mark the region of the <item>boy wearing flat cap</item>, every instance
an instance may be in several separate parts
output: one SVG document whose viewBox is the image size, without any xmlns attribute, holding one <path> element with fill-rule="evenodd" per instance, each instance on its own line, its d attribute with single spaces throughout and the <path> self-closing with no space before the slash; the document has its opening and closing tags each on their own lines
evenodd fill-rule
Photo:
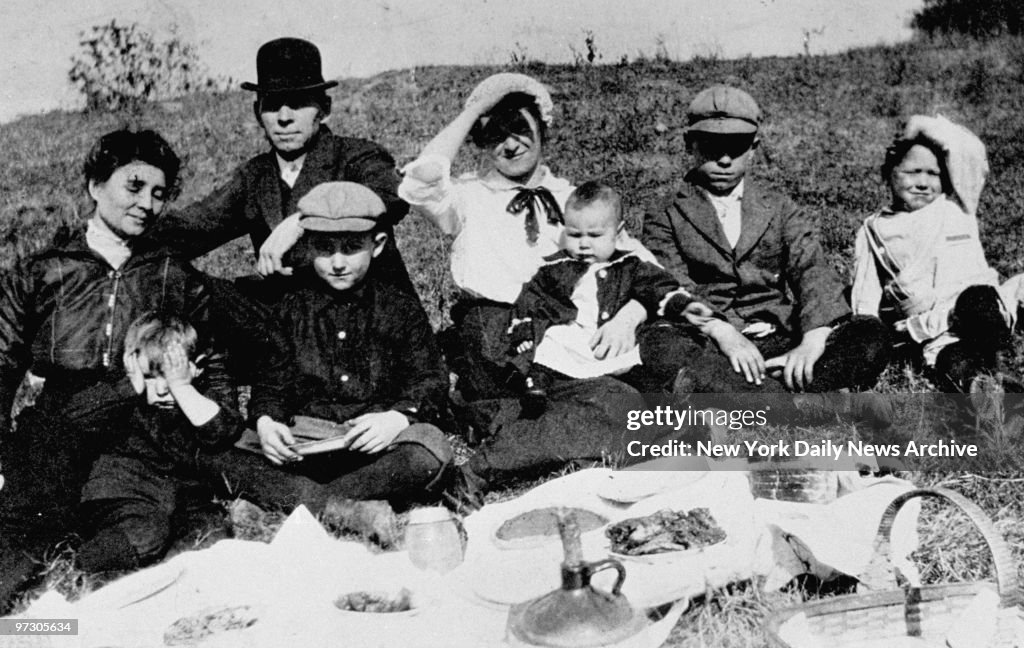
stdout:
<svg viewBox="0 0 1024 648">
<path fill-rule="evenodd" d="M 885 329 L 876 318 L 853 317 L 844 297 L 844 285 L 828 263 L 813 218 L 787 198 L 762 187 L 747 177 L 760 141 L 761 110 L 750 94 L 731 86 L 714 86 L 699 93 L 689 106 L 685 140 L 693 162 L 682 185 L 666 206 L 646 214 L 642 239 L 664 267 L 688 289 L 725 317 L 711 320 L 687 340 L 667 323 L 656 323 L 642 332 L 650 357 L 642 360 L 667 372 L 689 365 L 677 382 L 677 389 L 726 393 L 783 389 L 814 392 L 871 387 L 887 363 L 888 345 Z"/>
<path fill-rule="evenodd" d="M 368 187 L 344 181 L 319 184 L 298 202 L 302 232 L 296 255 L 307 262 L 296 270 L 297 289 L 284 296 L 275 309 L 269 354 L 254 385 L 248 407 L 264 457 L 238 450 L 218 459 L 218 468 L 241 495 L 265 506 L 285 509 L 303 503 L 316 512 L 337 506 L 338 500 L 406 500 L 422 494 L 451 459 L 451 449 L 444 434 L 435 426 L 446 403 L 448 377 L 427 318 L 418 300 L 380 279 L 373 271 L 387 242 L 385 202 Z M 348 428 L 335 451 L 305 456 L 293 449 L 296 441 L 291 428 L 297 416 L 328 421 Z"/>
</svg>

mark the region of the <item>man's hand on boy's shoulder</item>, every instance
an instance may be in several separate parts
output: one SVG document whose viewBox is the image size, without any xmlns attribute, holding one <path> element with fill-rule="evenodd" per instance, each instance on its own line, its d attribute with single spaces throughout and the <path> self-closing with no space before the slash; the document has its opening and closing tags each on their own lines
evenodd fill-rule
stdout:
<svg viewBox="0 0 1024 648">
<path fill-rule="evenodd" d="M 347 442 L 345 447 L 349 450 L 371 454 L 377 453 L 387 448 L 393 442 L 400 432 L 411 425 L 408 418 L 400 412 L 393 410 L 382 412 L 376 412 L 364 414 L 348 421 L 353 426 L 347 434 Z"/>
<path fill-rule="evenodd" d="M 261 444 L 262 451 L 269 461 L 277 465 L 301 460 L 303 458 L 288 447 L 294 444 L 295 440 L 288 426 L 265 415 L 257 419 L 256 432 Z"/>
<path fill-rule="evenodd" d="M 267 276 L 277 273 L 284 275 L 293 275 L 293 268 L 284 266 L 283 261 L 285 254 L 292 249 L 301 237 L 303 230 L 299 223 L 300 214 L 296 213 L 289 216 L 276 226 L 261 246 L 258 253 L 257 269 L 260 275 Z"/>
</svg>

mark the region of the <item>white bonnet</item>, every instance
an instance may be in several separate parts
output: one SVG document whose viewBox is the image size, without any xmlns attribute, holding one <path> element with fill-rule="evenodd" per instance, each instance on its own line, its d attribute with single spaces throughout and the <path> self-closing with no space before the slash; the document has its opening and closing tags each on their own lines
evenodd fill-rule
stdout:
<svg viewBox="0 0 1024 648">
<path fill-rule="evenodd" d="M 503 97 L 509 94 L 519 92 L 535 96 L 541 118 L 545 125 L 550 126 L 553 119 L 553 103 L 550 93 L 544 85 L 532 77 L 518 73 L 503 72 L 489 76 L 478 84 L 467 99 L 464 105 L 469 106 L 490 97 Z"/>
</svg>

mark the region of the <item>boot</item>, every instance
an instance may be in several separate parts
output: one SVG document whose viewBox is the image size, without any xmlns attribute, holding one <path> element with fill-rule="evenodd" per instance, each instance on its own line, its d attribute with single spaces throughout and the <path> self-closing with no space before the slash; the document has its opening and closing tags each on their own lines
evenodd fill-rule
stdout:
<svg viewBox="0 0 1024 648">
<path fill-rule="evenodd" d="M 484 493 L 486 489 L 486 481 L 472 470 L 468 464 L 462 464 L 453 471 L 451 481 L 443 494 L 443 498 L 446 505 L 455 512 L 461 515 L 467 515 L 478 510 L 484 506 Z"/>
</svg>

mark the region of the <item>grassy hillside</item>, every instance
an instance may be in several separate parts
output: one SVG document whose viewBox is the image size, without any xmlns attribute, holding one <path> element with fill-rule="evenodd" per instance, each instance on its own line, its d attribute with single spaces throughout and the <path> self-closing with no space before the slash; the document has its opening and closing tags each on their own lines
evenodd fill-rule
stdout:
<svg viewBox="0 0 1024 648">
<path fill-rule="evenodd" d="M 724 81 L 745 88 L 758 99 L 767 117 L 755 176 L 790 195 L 819 218 L 831 261 L 848 276 L 854 231 L 864 217 L 888 199 L 878 173 L 884 149 L 904 117 L 917 112 L 940 112 L 976 131 L 987 145 L 993 170 L 980 207 L 983 240 L 991 262 L 1006 276 L 1024 271 L 1024 234 L 1018 220 L 1024 197 L 1024 40 L 1008 39 L 989 44 L 932 45 L 919 43 L 860 50 L 830 57 L 636 62 L 617 66 L 549 66 L 538 63 L 516 68 L 538 77 L 552 88 L 557 107 L 547 159 L 556 172 L 578 182 L 601 176 L 626 192 L 629 226 L 637 232 L 644 210 L 654 207 L 679 180 L 686 165 L 682 134 L 687 103 L 705 85 Z M 187 160 L 181 206 L 211 191 L 240 162 L 266 147 L 251 112 L 251 93 L 193 96 L 128 115 L 54 113 L 0 125 L 0 266 L 10 265 L 17 256 L 41 247 L 61 225 L 81 221 L 88 213 L 80 167 L 83 155 L 98 135 L 124 123 L 160 130 Z M 432 67 L 383 74 L 368 80 L 345 80 L 332 93 L 335 102 L 330 124 L 337 132 L 372 138 L 386 146 L 404 164 L 457 112 L 473 84 L 498 68 Z M 758 627 L 765 611 L 797 595 L 761 595 L 753 587 L 721 593 L 688 613 L 673 636 L 672 645 L 764 645 Z M 399 244 L 435 326 L 445 321 L 453 289 L 447 272 L 448 242 L 425 223 L 411 216 L 398 229 Z M 976 578 L 986 574 L 984 549 L 963 523 L 929 514 L 922 559 L 932 566 L 931 579 Z M 1024 554 L 1023 487 L 1016 479 L 953 477 L 954 484 L 979 501 L 1009 535 L 1018 559 Z M 200 260 L 201 269 L 230 277 L 253 271 L 247 239 Z M 457 165 L 470 169 L 475 161 L 468 147 Z M 904 391 L 921 383 L 890 375 Z M 922 481 L 938 482 L 942 477 L 918 476 Z"/>
<path fill-rule="evenodd" d="M 686 105 L 700 88 L 715 82 L 732 83 L 751 91 L 765 111 L 764 143 L 756 174 L 819 216 L 826 244 L 837 267 L 848 273 L 854 230 L 863 217 L 887 198 L 876 169 L 901 117 L 918 112 L 941 112 L 975 130 L 988 145 L 993 172 L 980 209 L 985 246 L 994 265 L 1006 275 L 1024 270 L 1024 239 L 1015 220 L 1024 198 L 1024 93 L 1024 41 L 1006 40 L 990 45 L 937 46 L 922 44 L 860 50 L 830 57 L 636 62 L 617 66 L 549 66 L 537 63 L 520 68 L 551 85 L 557 105 L 548 159 L 558 173 L 577 181 L 602 176 L 626 191 L 630 226 L 638 227 L 642 213 L 677 182 L 686 163 L 682 137 Z M 123 123 L 159 129 L 186 159 L 182 205 L 211 191 L 238 163 L 265 147 L 251 111 L 251 93 L 240 92 L 195 96 L 130 115 L 51 113 L 0 126 L 0 179 L 0 264 L 43 244 L 60 223 L 80 219 L 89 208 L 82 189 L 81 160 L 90 143 L 100 134 Z M 431 67 L 383 74 L 371 79 L 345 81 L 331 93 L 335 103 L 330 125 L 339 132 L 374 138 L 391 150 L 400 163 L 411 160 L 426 141 L 455 114 L 473 84 L 497 68 Z M 447 243 L 422 223 L 410 218 L 398 231 L 399 242 L 435 322 L 445 312 Z M 233 275 L 250 271 L 247 251 L 240 245 L 205 258 L 200 266 L 216 274 Z M 470 146 L 459 161 L 464 168 L 475 164 Z"/>
</svg>

